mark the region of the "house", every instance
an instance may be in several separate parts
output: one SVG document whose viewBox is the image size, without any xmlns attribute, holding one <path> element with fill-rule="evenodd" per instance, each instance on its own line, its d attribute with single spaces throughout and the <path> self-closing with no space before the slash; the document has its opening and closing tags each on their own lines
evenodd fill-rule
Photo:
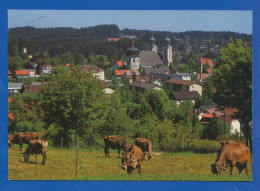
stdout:
<svg viewBox="0 0 260 191">
<path fill-rule="evenodd" d="M 93 76 L 100 80 L 103 80 L 101 81 L 105 80 L 105 74 L 104 69 L 100 68 L 96 66 L 84 65 L 86 66 L 82 66 L 84 67 L 82 68 L 84 72 L 86 72 L 91 71 L 93 74 Z"/>
<path fill-rule="evenodd" d="M 165 82 L 166 81 L 169 79 L 169 74 L 162 74 L 158 73 L 150 72 L 148 76 L 150 76 L 148 77 L 154 80 L 154 84 L 161 87 Z"/>
<path fill-rule="evenodd" d="M 156 90 L 164 90 L 160 88 L 159 88 L 155 85 L 150 83 L 136 82 L 136 81 L 130 84 L 129 85 L 131 90 L 134 91 L 139 91 L 145 94 L 149 88 L 151 91 L 151 89 Z"/>
<path fill-rule="evenodd" d="M 8 94 L 16 93 L 14 94 L 19 93 L 23 91 L 23 84 L 21 83 L 8 83 Z"/>
<path fill-rule="evenodd" d="M 134 35 L 123 35 L 123 38 L 132 39 L 136 39 L 136 36 Z"/>
<path fill-rule="evenodd" d="M 202 95 L 202 86 L 191 81 L 179 80 L 174 79 L 170 79 L 166 81 L 168 89 L 171 91 L 169 92 L 176 91 L 189 91 L 187 92 L 197 91 L 201 97 Z"/>
<path fill-rule="evenodd" d="M 124 77 L 126 72 L 128 72 L 126 71 L 133 72 L 130 70 L 115 70 L 115 75 L 118 77 Z"/>
<path fill-rule="evenodd" d="M 136 82 L 142 82 L 143 83 L 151 81 L 150 80 L 149 76 L 139 76 L 141 75 L 135 77 L 135 79 Z"/>
<path fill-rule="evenodd" d="M 16 70 L 15 73 L 17 74 L 15 74 L 17 78 L 28 78 L 30 75 L 30 71 L 28 70 Z"/>
<path fill-rule="evenodd" d="M 40 65 L 39 74 L 42 76 L 44 76 L 51 73 L 51 71 L 55 68 L 51 65 L 49 64 L 45 64 L 41 66 Z"/>
<path fill-rule="evenodd" d="M 32 62 L 30 61 L 24 64 L 25 69 L 29 69 L 36 70 L 38 65 L 40 65 L 36 62 Z"/>
<path fill-rule="evenodd" d="M 119 38 L 108 38 L 108 40 L 107 38 L 108 42 L 115 42 L 121 39 Z"/>
<path fill-rule="evenodd" d="M 196 103 L 195 102 L 197 98 L 201 98 L 201 95 L 196 91 L 172 91 L 169 97 L 171 101 L 172 100 L 178 107 L 183 101 L 190 100 L 192 103 Z"/>
<path fill-rule="evenodd" d="M 168 67 L 145 67 L 144 70 L 144 75 L 149 75 L 150 73 L 157 74 L 164 74 L 169 75 L 169 71 Z"/>
<path fill-rule="evenodd" d="M 233 119 L 232 117 L 227 115 L 227 116 L 224 117 L 224 116 L 225 115 L 219 117 L 220 122 L 221 121 L 224 122 L 224 121 L 230 125 L 230 133 L 235 134 L 240 134 L 241 132 L 240 123 L 237 119 Z"/>
<path fill-rule="evenodd" d="M 201 124 L 210 124 L 210 123 L 213 118 L 213 114 L 206 113 L 202 113 L 200 114 L 201 116 L 199 118 Z"/>
<path fill-rule="evenodd" d="M 133 71 L 130 70 L 126 70 L 124 76 L 121 78 L 124 80 L 129 80 L 129 83 L 132 83 L 133 81 L 133 75 L 134 75 Z"/>
<path fill-rule="evenodd" d="M 224 121 L 230 125 L 230 133 L 235 134 L 240 134 L 241 132 L 240 123 L 237 119 L 233 119 L 232 117 L 227 115 L 227 116 L 222 115 L 220 116 L 216 115 L 220 121 L 224 122 Z M 212 120 L 214 115 L 209 113 L 201 113 L 198 118 L 199 118 L 201 124 L 210 124 L 211 120 Z M 224 128 L 224 125 L 223 126 Z"/>
<path fill-rule="evenodd" d="M 24 93 L 34 93 L 39 90 L 42 85 L 42 82 L 35 82 L 30 85 L 24 85 Z"/>
<path fill-rule="evenodd" d="M 193 79 L 191 79 L 193 75 L 196 75 L 196 73 L 179 73 L 178 71 L 175 73 L 170 74 L 170 78 L 172 79 L 183 80 L 190 81 Z"/>
<path fill-rule="evenodd" d="M 113 67 L 113 68 L 118 69 L 119 69 L 124 66 L 126 65 L 126 61 L 116 61 Z"/>
<path fill-rule="evenodd" d="M 12 73 L 8 68 L 8 79 L 11 80 L 12 80 Z"/>
</svg>

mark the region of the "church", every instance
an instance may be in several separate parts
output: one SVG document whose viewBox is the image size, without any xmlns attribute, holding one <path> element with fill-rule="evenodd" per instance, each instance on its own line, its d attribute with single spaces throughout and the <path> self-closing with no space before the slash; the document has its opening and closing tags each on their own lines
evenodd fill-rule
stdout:
<svg viewBox="0 0 260 191">
<path fill-rule="evenodd" d="M 133 40 L 133 45 L 132 47 L 127 49 L 126 61 L 126 65 L 131 67 L 130 68 L 133 72 L 137 72 L 142 66 L 144 68 L 142 69 L 155 67 L 158 65 L 164 65 L 165 67 L 169 67 L 169 66 L 172 61 L 172 51 L 171 40 L 167 37 L 164 41 L 163 49 L 162 56 L 163 54 L 163 59 L 161 59 L 157 53 L 157 46 L 155 43 L 155 38 L 152 36 L 149 40 L 149 45 L 148 50 L 146 50 L 140 51 L 138 48 L 134 47 L 134 42 Z"/>
</svg>

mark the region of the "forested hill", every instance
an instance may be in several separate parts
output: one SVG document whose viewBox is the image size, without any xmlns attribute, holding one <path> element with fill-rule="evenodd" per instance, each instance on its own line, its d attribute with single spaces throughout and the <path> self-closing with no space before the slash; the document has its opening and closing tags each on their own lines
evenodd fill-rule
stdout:
<svg viewBox="0 0 260 191">
<path fill-rule="evenodd" d="M 137 37 L 146 41 L 153 35 L 153 36 L 156 40 L 157 44 L 159 44 L 160 45 L 167 36 L 172 40 L 177 39 L 179 39 L 193 41 L 196 39 L 205 39 L 214 41 L 219 44 L 224 41 L 228 40 L 231 37 L 235 39 L 239 39 L 240 38 L 244 41 L 248 41 L 248 42 L 252 40 L 252 35 L 243 34 L 234 32 L 216 32 L 208 31 L 210 32 L 202 31 L 195 31 L 177 32 L 157 31 L 152 32 L 148 30 L 123 29 L 122 32 L 123 34 L 136 35 Z"/>
<path fill-rule="evenodd" d="M 45 28 L 23 27 L 13 28 L 9 29 L 9 47 L 17 46 L 18 50 L 26 47 L 29 54 L 34 54 L 41 51 L 48 51 L 50 58 L 67 52 L 84 54 L 86 58 L 93 54 L 101 54 L 106 55 L 111 58 L 113 54 L 124 53 L 131 45 L 131 40 L 127 39 L 118 41 L 117 43 L 108 43 L 106 38 L 116 38 L 123 37 L 123 35 L 134 35 L 138 38 L 135 43 L 136 48 L 145 49 L 149 40 L 152 36 L 156 39 L 156 43 L 160 49 L 163 45 L 164 39 L 168 36 L 171 40 L 174 49 L 180 51 L 184 51 L 187 45 L 195 46 L 203 46 L 209 39 L 212 46 L 219 45 L 225 45 L 230 37 L 235 38 L 241 38 L 243 41 L 252 42 L 252 35 L 242 34 L 231 32 L 212 32 L 198 31 L 178 32 L 154 31 L 144 30 L 124 29 L 120 31 L 117 25 L 110 25 L 98 25 L 93 27 L 81 28 L 71 28 L 67 27 L 59 28 Z"/>
</svg>

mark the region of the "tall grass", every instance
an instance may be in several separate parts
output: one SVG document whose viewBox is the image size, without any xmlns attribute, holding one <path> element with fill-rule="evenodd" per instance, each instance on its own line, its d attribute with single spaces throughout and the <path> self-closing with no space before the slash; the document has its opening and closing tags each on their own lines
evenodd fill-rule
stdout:
<svg viewBox="0 0 260 191">
<path fill-rule="evenodd" d="M 75 175 L 76 159 L 76 151 L 73 149 L 66 149 L 48 148 L 46 165 L 41 165 L 42 157 L 38 154 L 38 164 L 35 163 L 35 157 L 31 156 L 28 163 L 23 162 L 22 152 L 19 151 L 19 147 L 15 147 L 8 150 L 8 178 L 12 180 L 156 180 L 187 181 L 248 181 L 252 180 L 252 172 L 251 161 L 249 164 L 249 175 L 238 175 L 238 170 L 234 169 L 234 176 L 229 176 L 229 169 L 218 176 L 212 174 L 209 167 L 205 165 L 213 163 L 216 160 L 217 154 L 195 154 L 190 152 L 188 153 L 170 153 L 158 155 L 154 155 L 151 161 L 145 160 L 142 167 L 142 175 L 139 175 L 136 170 L 134 175 L 127 175 L 125 171 L 121 169 L 121 160 L 117 158 L 117 150 L 110 150 L 111 158 L 105 158 L 104 156 L 103 147 L 98 150 L 92 149 L 91 153 L 88 149 L 81 149 L 79 153 L 78 168 L 78 176 Z"/>
</svg>

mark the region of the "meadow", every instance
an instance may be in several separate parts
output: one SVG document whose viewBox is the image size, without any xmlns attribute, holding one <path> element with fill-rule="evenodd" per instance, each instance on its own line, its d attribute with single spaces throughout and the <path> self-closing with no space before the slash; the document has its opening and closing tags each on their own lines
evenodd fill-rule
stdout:
<svg viewBox="0 0 260 191">
<path fill-rule="evenodd" d="M 210 168 L 207 164 L 212 164 L 216 159 L 218 153 L 212 154 L 177 153 L 156 153 L 149 162 L 146 157 L 142 167 L 142 175 L 140 175 L 135 171 L 134 175 L 127 175 L 126 171 L 121 169 L 121 159 L 117 158 L 117 152 L 110 149 L 111 158 L 105 158 L 103 149 L 96 150 L 96 149 L 89 150 L 85 149 L 80 149 L 78 157 L 78 171 L 77 176 L 75 175 L 76 169 L 76 149 L 60 149 L 49 147 L 47 153 L 47 158 L 46 165 L 41 165 L 42 156 L 38 154 L 38 164 L 35 163 L 35 156 L 31 156 L 28 163 L 23 162 L 22 151 L 19 151 L 19 147 L 8 148 L 8 179 L 11 180 L 149 180 L 190 181 L 252 181 L 252 169 L 251 160 L 249 163 L 248 175 L 244 174 L 239 176 L 237 168 L 234 169 L 234 175 L 229 175 L 229 168 L 220 175 L 212 175 Z"/>
</svg>

